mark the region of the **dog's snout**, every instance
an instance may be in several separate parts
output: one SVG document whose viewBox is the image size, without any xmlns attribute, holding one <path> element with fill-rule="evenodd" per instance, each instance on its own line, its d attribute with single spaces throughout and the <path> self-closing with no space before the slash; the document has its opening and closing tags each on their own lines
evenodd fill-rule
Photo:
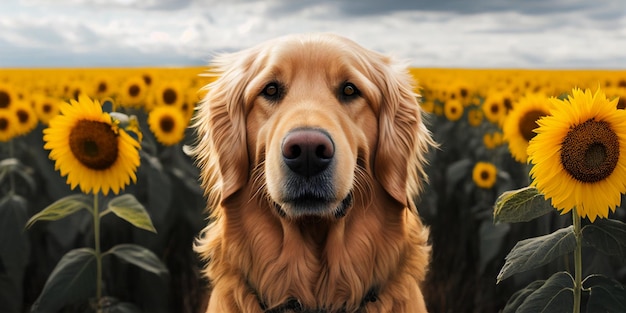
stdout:
<svg viewBox="0 0 626 313">
<path fill-rule="evenodd" d="M 309 177 L 318 174 L 327 168 L 331 162 L 334 155 L 334 145 L 332 140 L 329 135 L 322 131 L 317 129 L 298 129 L 288 133 L 284 139 L 282 145 L 282 153 L 285 164 L 294 172 L 302 176 Z"/>
</svg>

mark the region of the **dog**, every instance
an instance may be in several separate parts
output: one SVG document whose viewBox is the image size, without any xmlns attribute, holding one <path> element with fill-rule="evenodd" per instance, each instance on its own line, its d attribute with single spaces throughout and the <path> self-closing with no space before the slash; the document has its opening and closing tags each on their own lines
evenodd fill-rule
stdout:
<svg viewBox="0 0 626 313">
<path fill-rule="evenodd" d="M 205 87 L 207 93 L 197 106 L 193 124 L 197 139 L 190 151 L 200 169 L 200 179 L 208 200 L 209 221 L 195 243 L 194 250 L 207 262 L 204 272 L 212 287 L 207 312 L 277 313 L 282 312 L 427 312 L 422 289 L 430 258 L 429 231 L 421 220 L 414 203 L 426 180 L 426 154 L 435 143 L 424 122 L 412 78 L 405 67 L 390 57 L 365 48 L 346 38 L 334 34 L 314 33 L 281 37 L 238 52 L 218 55 L 211 64 L 209 74 L 218 77 Z"/>
</svg>

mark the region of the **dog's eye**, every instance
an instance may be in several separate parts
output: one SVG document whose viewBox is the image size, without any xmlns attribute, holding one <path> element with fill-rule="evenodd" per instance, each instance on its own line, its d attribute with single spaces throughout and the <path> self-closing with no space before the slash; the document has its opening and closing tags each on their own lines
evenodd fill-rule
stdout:
<svg viewBox="0 0 626 313">
<path fill-rule="evenodd" d="M 343 102 L 348 102 L 357 97 L 360 96 L 360 92 L 356 86 L 352 83 L 348 82 L 345 82 L 345 83 L 341 85 L 339 92 L 339 99 Z"/>
<path fill-rule="evenodd" d="M 283 91 L 282 88 L 279 83 L 276 82 L 272 82 L 267 84 L 264 88 L 261 93 L 262 96 L 268 100 L 273 101 L 277 101 L 281 99 Z"/>
</svg>

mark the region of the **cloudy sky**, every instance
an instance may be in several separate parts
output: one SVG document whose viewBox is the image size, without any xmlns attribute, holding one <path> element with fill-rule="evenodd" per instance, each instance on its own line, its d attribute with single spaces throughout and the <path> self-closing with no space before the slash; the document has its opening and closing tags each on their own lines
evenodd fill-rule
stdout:
<svg viewBox="0 0 626 313">
<path fill-rule="evenodd" d="M 414 66 L 427 67 L 610 68 L 626 69 L 626 0 L 439 0 L 272 0 L 0 0 L 0 67 L 113 66 L 181 66 L 206 64 L 214 53 L 235 51 L 283 34 L 320 31 L 337 33 L 352 38 L 366 47 L 408 60 Z"/>
</svg>

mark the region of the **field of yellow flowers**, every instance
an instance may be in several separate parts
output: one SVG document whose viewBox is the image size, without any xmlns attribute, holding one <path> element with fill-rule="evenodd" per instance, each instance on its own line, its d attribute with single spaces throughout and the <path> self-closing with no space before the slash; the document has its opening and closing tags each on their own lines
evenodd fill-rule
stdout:
<svg viewBox="0 0 626 313">
<path fill-rule="evenodd" d="M 194 143 L 193 131 L 188 128 L 195 107 L 213 78 L 202 76 L 204 68 L 93 68 L 85 69 L 3 69 L 0 73 L 0 312 L 199 312 L 207 290 L 199 272 L 202 266 L 192 251 L 193 240 L 206 223 L 204 196 L 198 182 L 198 170 L 184 148 Z M 626 168 L 620 156 L 625 156 L 626 132 L 615 124 L 626 107 L 626 70 L 512 70 L 411 68 L 429 127 L 440 147 L 429 154 L 429 183 L 419 203 L 420 215 L 430 227 L 434 254 L 425 295 L 431 312 L 503 312 L 571 309 L 571 302 L 585 311 L 622 309 L 626 307 L 626 226 L 626 213 L 619 207 L 625 191 L 617 187 L 626 177 L 614 177 Z M 574 178 L 572 183 L 563 179 L 561 184 L 589 198 L 610 198 L 616 201 L 566 202 L 579 197 L 550 184 L 559 178 L 559 163 Z M 593 108 L 573 110 L 570 119 L 558 120 L 555 107 L 572 105 Z M 567 151 L 554 168 L 540 163 L 550 158 L 546 151 Z M 551 146 L 550 132 L 557 124 L 567 126 L 561 131 L 566 138 Z M 90 142 L 79 156 L 73 142 Z M 124 136 L 126 145 L 106 140 Z M 602 189 L 580 189 L 575 183 Z M 596 109 L 601 103 L 609 113 Z M 574 145 L 586 141 L 587 148 Z M 543 118 L 554 114 L 555 121 Z M 585 172 L 592 165 L 596 172 Z"/>
</svg>

